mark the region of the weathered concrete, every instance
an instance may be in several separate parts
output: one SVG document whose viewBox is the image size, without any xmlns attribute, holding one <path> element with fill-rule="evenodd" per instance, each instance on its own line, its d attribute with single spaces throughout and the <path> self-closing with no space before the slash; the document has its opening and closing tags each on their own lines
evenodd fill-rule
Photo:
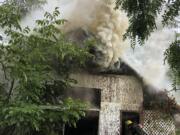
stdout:
<svg viewBox="0 0 180 135">
<path fill-rule="evenodd" d="M 140 83 L 135 77 L 131 76 L 109 75 L 95 75 L 82 73 L 80 74 L 75 74 L 71 77 L 76 79 L 78 83 L 75 85 L 78 87 L 93 88 L 100 89 L 101 91 L 101 102 L 106 102 L 117 103 L 120 109 L 125 110 L 132 110 L 137 111 L 142 107 L 143 97 L 142 87 Z"/>
<path fill-rule="evenodd" d="M 140 82 L 134 77 L 133 76 L 117 75 L 94 75 L 85 73 L 81 73 L 79 74 L 74 74 L 73 73 L 72 78 L 76 79 L 78 83 L 74 86 L 79 87 L 93 88 L 100 89 L 101 91 L 101 106 L 100 110 L 99 131 L 99 135 L 118 135 L 120 134 L 121 122 L 120 124 L 121 119 L 120 115 L 120 111 L 140 111 L 143 101 L 143 97 L 142 86 Z"/>
</svg>

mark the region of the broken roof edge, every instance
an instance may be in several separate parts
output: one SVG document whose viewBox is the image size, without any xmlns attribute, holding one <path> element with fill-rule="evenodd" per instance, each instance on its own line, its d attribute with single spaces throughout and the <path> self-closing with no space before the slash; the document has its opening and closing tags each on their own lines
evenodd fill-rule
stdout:
<svg viewBox="0 0 180 135">
<path fill-rule="evenodd" d="M 147 85 L 144 85 L 143 88 L 144 104 L 143 102 L 144 109 L 153 110 L 158 110 L 164 113 L 168 113 L 172 115 L 180 113 L 180 104 L 179 106 L 175 99 L 175 98 L 169 96 L 167 92 L 165 91 L 159 91 L 152 87 Z"/>
</svg>

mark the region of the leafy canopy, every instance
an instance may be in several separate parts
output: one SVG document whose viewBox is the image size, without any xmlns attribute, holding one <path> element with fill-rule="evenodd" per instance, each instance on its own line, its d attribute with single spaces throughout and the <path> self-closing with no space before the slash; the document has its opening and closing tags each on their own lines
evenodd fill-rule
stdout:
<svg viewBox="0 0 180 135">
<path fill-rule="evenodd" d="M 177 88 L 180 84 L 180 40 L 176 40 L 176 41 L 172 43 L 168 49 L 166 50 L 165 55 L 165 61 L 166 59 L 168 63 L 169 63 L 171 71 L 172 71 L 174 81 L 173 82 L 173 90 L 178 91 L 176 90 L 180 90 Z"/>
<path fill-rule="evenodd" d="M 156 31 L 156 20 L 158 15 L 164 11 L 161 9 L 165 8 L 165 10 L 162 16 L 163 20 L 162 19 L 162 23 L 164 26 L 167 25 L 175 20 L 175 18 L 179 16 L 180 12 L 179 13 L 180 7 L 180 1 L 178 0 L 168 0 L 168 2 L 165 0 L 120 0 L 116 0 L 116 9 L 120 9 L 124 10 L 127 14 L 128 15 L 130 24 L 125 35 L 124 34 L 124 38 L 130 38 L 132 42 L 131 44 L 133 47 L 136 45 L 136 41 L 137 39 L 140 45 L 141 45 L 145 44 L 144 43 L 148 38 L 155 29 Z"/>
<path fill-rule="evenodd" d="M 86 104 L 70 99 L 64 100 L 61 92 L 71 86 L 76 81 L 69 77 L 70 73 L 83 66 L 89 55 L 86 50 L 86 48 L 82 49 L 67 40 L 58 26 L 64 24 L 66 20 L 58 18 L 60 14 L 57 7 L 52 14 L 47 12 L 44 14 L 44 19 L 36 21 L 36 27 L 32 29 L 28 27 L 22 28 L 19 22 L 21 17 L 20 14 L 20 9 L 14 4 L 6 3 L 0 6 L 0 25 L 9 40 L 7 44 L 0 43 L 0 65 L 2 77 L 0 80 L 0 134 L 15 135 L 43 134 L 44 135 L 59 134 L 63 123 L 67 123 L 75 126 L 76 121 L 85 115 L 84 110 L 86 108 Z"/>
</svg>

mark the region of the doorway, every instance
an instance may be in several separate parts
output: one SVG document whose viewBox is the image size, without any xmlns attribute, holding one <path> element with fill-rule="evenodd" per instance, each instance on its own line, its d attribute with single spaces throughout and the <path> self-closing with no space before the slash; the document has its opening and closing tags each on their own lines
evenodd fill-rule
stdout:
<svg viewBox="0 0 180 135">
<path fill-rule="evenodd" d="M 122 125 L 121 126 L 121 135 L 126 135 L 126 129 L 125 122 L 128 120 L 130 120 L 134 123 L 139 123 L 140 121 L 140 117 L 139 113 L 135 112 L 121 112 L 121 121 Z"/>
<path fill-rule="evenodd" d="M 87 112 L 87 116 L 84 118 L 83 118 L 77 122 L 77 127 L 75 128 L 76 127 L 71 127 L 67 125 L 65 127 L 65 135 L 98 135 L 98 130 L 99 116 L 99 112 L 95 111 L 90 111 L 92 112 Z"/>
</svg>

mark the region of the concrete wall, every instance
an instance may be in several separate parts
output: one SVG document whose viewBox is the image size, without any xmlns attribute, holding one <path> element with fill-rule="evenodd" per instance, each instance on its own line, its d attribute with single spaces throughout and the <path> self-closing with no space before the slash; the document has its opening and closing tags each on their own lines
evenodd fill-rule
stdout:
<svg viewBox="0 0 180 135">
<path fill-rule="evenodd" d="M 77 87 L 96 88 L 101 90 L 101 107 L 100 111 L 99 130 L 99 135 L 119 135 L 120 133 L 121 124 L 120 122 L 121 120 L 120 111 L 138 111 L 141 109 L 143 101 L 143 96 L 142 87 L 140 83 L 135 77 L 122 75 L 123 76 L 117 75 L 95 75 L 84 73 L 80 73 L 82 74 L 73 74 L 72 77 L 78 81 Z"/>
</svg>

